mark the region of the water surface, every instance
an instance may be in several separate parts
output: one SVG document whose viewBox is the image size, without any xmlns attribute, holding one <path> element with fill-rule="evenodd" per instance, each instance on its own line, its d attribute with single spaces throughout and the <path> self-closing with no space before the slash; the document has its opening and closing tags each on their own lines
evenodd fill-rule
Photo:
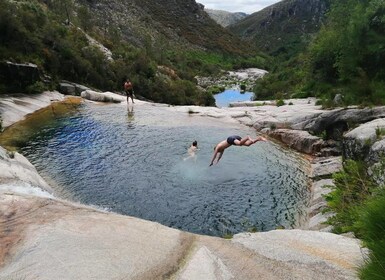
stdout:
<svg viewBox="0 0 385 280">
<path fill-rule="evenodd" d="M 86 204 L 93 205 L 119 213 L 158 222 L 168 226 L 196 233 L 220 236 L 252 230 L 265 231 L 279 227 L 294 228 L 304 216 L 309 195 L 306 175 L 304 174 L 301 160 L 291 155 L 286 151 L 271 143 L 260 142 L 250 147 L 231 147 L 226 150 L 219 164 L 209 167 L 215 144 L 233 134 L 255 136 L 255 131 L 249 128 L 226 124 L 211 118 L 205 118 L 186 113 L 176 112 L 172 108 L 147 105 L 140 105 L 133 108 L 122 105 L 101 105 L 87 104 L 72 114 L 57 117 L 55 122 L 47 124 L 36 133 L 32 134 L 21 143 L 20 150 L 37 168 L 42 175 L 55 181 L 60 196 Z M 187 149 L 193 140 L 198 140 L 198 151 L 196 160 L 183 160 L 187 155 Z"/>
<path fill-rule="evenodd" d="M 250 101 L 253 99 L 254 93 L 252 92 L 240 92 L 239 90 L 233 89 L 226 89 L 224 92 L 216 94 L 214 96 L 217 108 L 218 107 L 228 107 L 230 103 L 235 102 Z"/>
</svg>

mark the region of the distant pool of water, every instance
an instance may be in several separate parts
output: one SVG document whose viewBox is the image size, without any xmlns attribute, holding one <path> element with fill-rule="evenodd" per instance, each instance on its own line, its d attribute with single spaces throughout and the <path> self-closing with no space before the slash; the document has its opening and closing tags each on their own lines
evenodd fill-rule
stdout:
<svg viewBox="0 0 385 280">
<path fill-rule="evenodd" d="M 305 215 L 306 204 L 309 198 L 306 175 L 303 170 L 303 164 L 300 158 L 294 157 L 285 150 L 270 142 L 261 142 L 249 147 L 230 147 L 224 154 L 219 164 L 209 167 L 215 144 L 233 134 L 255 136 L 255 131 L 249 128 L 226 124 L 215 119 L 177 112 L 171 107 L 159 107 L 148 105 L 139 105 L 129 109 L 124 105 L 104 105 L 86 104 L 70 115 L 58 117 L 54 122 L 48 123 L 21 143 L 20 150 L 36 167 L 43 177 L 49 178 L 57 184 L 57 191 L 61 197 L 100 207 L 115 212 L 157 222 L 172 227 L 195 233 L 220 236 L 251 230 L 266 231 L 279 227 L 294 228 Z M 193 140 L 197 140 L 199 149 L 196 162 L 192 160 L 183 160 L 187 155 L 187 149 Z"/>
<path fill-rule="evenodd" d="M 235 102 L 247 101 L 251 101 L 255 93 L 251 92 L 241 92 L 238 90 L 232 89 L 228 89 L 224 91 L 224 92 L 216 94 L 214 96 L 217 108 L 218 107 L 228 107 L 230 103 Z"/>
</svg>

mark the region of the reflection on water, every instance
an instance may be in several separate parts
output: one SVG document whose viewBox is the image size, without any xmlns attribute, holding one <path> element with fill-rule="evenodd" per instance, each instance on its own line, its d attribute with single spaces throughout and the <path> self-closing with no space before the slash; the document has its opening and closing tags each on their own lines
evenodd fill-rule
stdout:
<svg viewBox="0 0 385 280">
<path fill-rule="evenodd" d="M 173 111 L 169 108 L 144 105 L 133 107 L 114 105 L 103 106 L 87 105 L 71 116 L 65 116 L 56 120 L 56 124 L 46 126 L 20 146 L 21 152 L 26 155 L 42 174 L 49 175 L 60 187 L 61 196 L 75 199 L 83 203 L 95 205 L 116 212 L 159 222 L 165 225 L 196 233 L 221 236 L 254 229 L 260 231 L 270 230 L 282 226 L 286 228 L 293 228 L 304 215 L 305 203 L 308 199 L 307 179 L 303 171 L 300 159 L 289 156 L 286 152 L 273 144 L 260 142 L 250 147 L 229 147 L 218 165 L 209 166 L 215 144 L 233 134 L 256 136 L 252 129 L 226 126 L 215 120 Z M 196 160 L 183 160 L 187 155 L 187 149 L 195 139 L 199 142 Z"/>
<path fill-rule="evenodd" d="M 134 106 L 132 105 L 127 105 L 127 112 L 128 120 L 130 121 L 134 121 Z"/>
</svg>

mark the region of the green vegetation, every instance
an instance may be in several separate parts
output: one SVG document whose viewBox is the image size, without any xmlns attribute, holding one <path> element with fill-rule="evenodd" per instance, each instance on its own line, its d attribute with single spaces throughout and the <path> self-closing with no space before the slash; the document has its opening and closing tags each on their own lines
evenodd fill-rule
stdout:
<svg viewBox="0 0 385 280">
<path fill-rule="evenodd" d="M 366 246 L 370 251 L 369 260 L 365 266 L 360 269 L 360 279 L 377 280 L 384 279 L 385 271 L 385 220 L 384 216 L 385 206 L 385 194 L 382 189 L 382 192 L 368 201 L 363 209 L 358 221 L 359 226 L 362 232 L 362 238 Z"/>
<path fill-rule="evenodd" d="M 376 105 L 385 104 L 385 51 L 385 2 L 378 0 L 332 0 L 330 11 L 327 16 L 327 21 L 318 34 L 311 42 L 306 50 L 296 56 L 284 61 L 277 59 L 273 62 L 268 76 L 256 84 L 255 89 L 258 98 L 270 98 L 278 94 L 287 93 L 292 97 L 302 97 L 315 96 L 319 97 L 324 101 L 325 107 L 333 106 L 332 101 L 336 94 L 342 94 L 344 105 L 356 104 L 369 105 Z"/>
<path fill-rule="evenodd" d="M 41 74 L 50 77 L 49 82 L 39 82 L 22 88 L 11 85 L 7 79 L 0 76 L 0 94 L 20 90 L 30 93 L 40 92 L 47 89 L 55 88 L 60 80 L 65 79 L 103 90 L 114 91 L 122 91 L 123 81 L 128 77 L 132 80 L 136 95 L 158 102 L 176 105 L 185 104 L 212 106 L 216 103 L 211 92 L 202 92 L 196 86 L 195 75 L 215 75 L 223 69 L 229 70 L 240 65 L 260 66 L 266 61 L 263 56 L 253 54 L 248 57 L 243 50 L 239 55 L 229 52 L 232 47 L 226 52 L 222 52 L 214 48 L 206 50 L 199 50 L 191 48 L 182 49 L 177 46 L 173 46 L 166 40 L 157 42 L 157 44 L 147 43 L 144 50 L 134 46 L 123 39 L 123 35 L 118 26 L 111 25 L 108 30 L 103 30 L 96 24 L 96 20 L 86 4 L 76 3 L 72 0 L 58 1 L 47 1 L 32 0 L 28 1 L 0 1 L 0 61 L 9 61 L 17 63 L 33 63 L 37 65 Z M 90 41 L 85 32 L 102 43 L 111 50 L 113 60 L 109 59 L 101 49 Z M 159 70 L 158 64 L 173 70 L 171 75 L 166 75 Z"/>
<path fill-rule="evenodd" d="M 285 104 L 284 100 L 280 99 L 276 101 L 276 106 L 279 107 L 285 105 Z"/>
<path fill-rule="evenodd" d="M 207 93 L 208 92 L 212 94 L 217 94 L 222 92 L 226 90 L 224 89 L 226 88 L 218 86 L 214 85 L 216 86 L 211 86 L 211 87 L 207 89 Z"/>
<path fill-rule="evenodd" d="M 381 139 L 383 135 L 384 136 L 385 134 L 385 128 L 379 127 L 377 127 L 376 130 L 375 129 L 377 139 Z"/>
<path fill-rule="evenodd" d="M 369 171 L 364 163 L 347 160 L 344 165 L 343 171 L 337 173 L 333 176 L 335 184 L 335 188 L 330 194 L 326 196 L 328 203 L 329 210 L 336 214 L 327 221 L 333 226 L 336 233 L 354 232 L 355 236 L 363 240 L 366 246 L 371 250 L 369 260 L 364 266 L 360 268 L 360 275 L 361 279 L 382 279 L 385 274 L 385 218 L 384 214 L 385 208 L 385 193 L 384 186 L 379 186 L 377 182 L 384 178 L 384 171 L 385 161 L 382 161 L 378 166 L 374 167 Z"/>
</svg>

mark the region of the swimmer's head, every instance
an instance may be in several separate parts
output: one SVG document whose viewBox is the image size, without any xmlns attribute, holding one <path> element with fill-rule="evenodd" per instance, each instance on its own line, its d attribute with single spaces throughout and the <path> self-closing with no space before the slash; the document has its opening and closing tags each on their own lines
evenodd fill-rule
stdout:
<svg viewBox="0 0 385 280">
<path fill-rule="evenodd" d="M 197 145 L 197 141 L 195 141 L 191 144 L 196 147 Z"/>
</svg>

